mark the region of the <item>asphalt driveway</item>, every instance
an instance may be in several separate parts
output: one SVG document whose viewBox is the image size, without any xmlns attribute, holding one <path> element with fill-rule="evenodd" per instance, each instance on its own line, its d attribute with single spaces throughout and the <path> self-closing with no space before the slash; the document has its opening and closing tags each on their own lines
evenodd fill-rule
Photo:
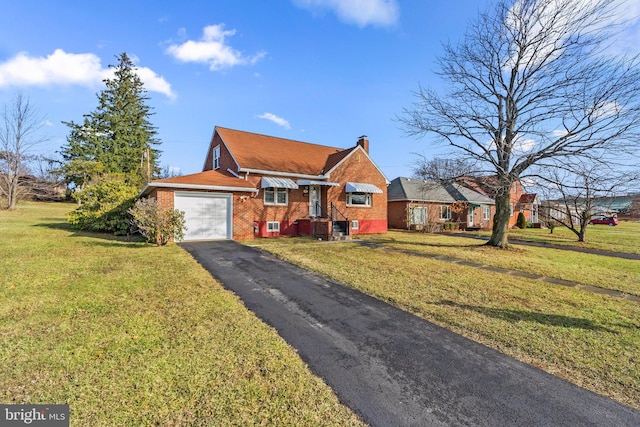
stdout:
<svg viewBox="0 0 640 427">
<path fill-rule="evenodd" d="M 277 331 L 300 355 L 313 371 L 332 387 L 340 400 L 373 426 L 640 426 L 640 412 L 576 386 L 366 295 L 278 259 L 264 252 L 229 241 L 181 243 L 184 248 L 220 282 L 239 296 L 247 307 Z"/>
</svg>

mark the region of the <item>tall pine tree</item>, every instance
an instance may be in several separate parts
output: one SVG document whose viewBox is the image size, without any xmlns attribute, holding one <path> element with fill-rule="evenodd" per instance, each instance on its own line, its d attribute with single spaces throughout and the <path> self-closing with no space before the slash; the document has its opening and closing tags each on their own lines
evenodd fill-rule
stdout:
<svg viewBox="0 0 640 427">
<path fill-rule="evenodd" d="M 100 164 L 104 173 L 123 174 L 131 184 L 140 185 L 152 179 L 159 171 L 158 161 L 160 152 L 156 147 L 161 143 L 156 137 L 156 128 L 151 124 L 152 108 L 147 105 L 149 98 L 141 80 L 136 71 L 136 67 L 126 53 L 117 56 L 118 64 L 108 66 L 114 69 L 114 77 L 103 80 L 107 88 L 97 94 L 99 105 L 95 111 L 85 115 L 82 123 L 64 122 L 70 129 L 66 145 L 62 147 L 61 153 L 67 165 L 77 164 L 79 160 Z M 77 182 L 79 174 L 67 174 L 67 181 L 78 187 L 84 186 L 85 182 Z"/>
</svg>

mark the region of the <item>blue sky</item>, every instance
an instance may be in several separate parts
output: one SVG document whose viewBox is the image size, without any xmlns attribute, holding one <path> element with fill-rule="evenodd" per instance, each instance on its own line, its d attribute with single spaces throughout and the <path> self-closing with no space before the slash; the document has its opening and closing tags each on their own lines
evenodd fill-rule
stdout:
<svg viewBox="0 0 640 427">
<path fill-rule="evenodd" d="M 369 135 L 371 156 L 389 178 L 411 175 L 416 153 L 436 155 L 427 138 L 419 141 L 405 136 L 394 117 L 411 104 L 418 85 L 438 87 L 435 62 L 443 41 L 461 39 L 468 23 L 492 0 L 275 0 L 229 0 L 165 2 L 128 0 L 103 2 L 23 0 L 5 3 L 0 20 L 0 105 L 4 105 L 20 90 L 48 120 L 44 130 L 49 139 L 38 151 L 51 154 L 64 144 L 68 129 L 61 121 L 79 121 L 97 106 L 96 93 L 104 87 L 100 81 L 122 51 L 134 57 L 156 113 L 151 119 L 163 144 L 161 162 L 186 174 L 201 171 L 214 125 L 343 148 L 353 146 L 360 135 Z M 632 43 L 637 43 L 637 34 L 630 34 Z M 636 12 L 640 0 L 632 0 Z"/>
</svg>

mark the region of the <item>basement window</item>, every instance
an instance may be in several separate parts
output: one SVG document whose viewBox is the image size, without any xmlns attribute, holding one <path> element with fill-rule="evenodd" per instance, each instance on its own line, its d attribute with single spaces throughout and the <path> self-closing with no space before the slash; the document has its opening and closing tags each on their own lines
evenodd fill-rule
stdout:
<svg viewBox="0 0 640 427">
<path fill-rule="evenodd" d="M 267 224 L 267 232 L 279 232 L 280 230 L 280 223 L 277 221 L 268 221 Z"/>
<path fill-rule="evenodd" d="M 354 230 L 358 230 L 359 228 L 359 220 L 352 220 L 351 223 L 351 228 Z"/>
</svg>

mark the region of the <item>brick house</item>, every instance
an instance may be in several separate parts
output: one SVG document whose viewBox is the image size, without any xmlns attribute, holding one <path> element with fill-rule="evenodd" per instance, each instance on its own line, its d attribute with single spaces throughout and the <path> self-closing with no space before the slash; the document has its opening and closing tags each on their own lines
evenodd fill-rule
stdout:
<svg viewBox="0 0 640 427">
<path fill-rule="evenodd" d="M 435 182 L 409 178 L 399 177 L 391 181 L 388 190 L 388 222 L 389 228 L 404 229 L 422 229 L 426 227 L 451 222 L 457 223 L 460 229 L 491 229 L 495 212 L 495 201 L 487 196 L 457 183 L 443 184 Z"/>
<path fill-rule="evenodd" d="M 517 218 L 520 212 L 523 212 L 527 221 L 533 224 L 539 224 L 539 213 L 540 201 L 536 194 L 525 192 L 520 180 L 516 180 L 512 185 L 510 189 L 510 211 L 509 228 L 514 227 L 517 222 Z M 495 199 L 497 176 L 482 176 L 480 177 L 469 177 L 461 179 L 458 182 L 465 187 L 472 189 L 492 199 Z"/>
<path fill-rule="evenodd" d="M 201 173 L 156 180 L 149 183 L 142 192 L 143 196 L 155 197 L 163 206 L 184 211 L 187 225 L 185 240 L 229 239 L 246 240 L 262 237 L 309 235 L 324 239 L 333 239 L 363 233 L 381 233 L 387 231 L 387 179 L 369 156 L 369 142 L 365 136 L 361 137 L 355 146 L 345 149 L 308 143 L 219 127 L 215 127 Z"/>
</svg>

